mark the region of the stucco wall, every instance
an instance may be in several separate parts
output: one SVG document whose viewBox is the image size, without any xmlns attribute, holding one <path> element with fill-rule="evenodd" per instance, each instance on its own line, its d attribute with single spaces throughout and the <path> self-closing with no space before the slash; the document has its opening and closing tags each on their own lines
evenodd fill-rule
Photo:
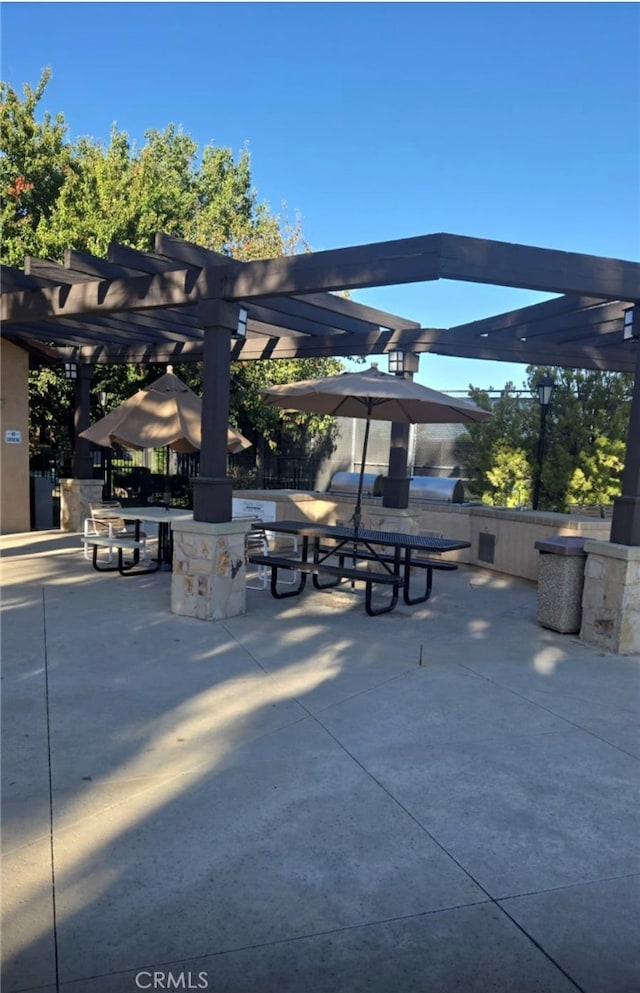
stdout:
<svg viewBox="0 0 640 993">
<path fill-rule="evenodd" d="M 29 417 L 28 400 L 28 356 L 26 352 L 2 338 L 0 356 L 0 386 L 1 444 L 0 467 L 0 530 L 3 534 L 23 532 L 30 530 L 29 457 L 28 432 Z"/>
</svg>

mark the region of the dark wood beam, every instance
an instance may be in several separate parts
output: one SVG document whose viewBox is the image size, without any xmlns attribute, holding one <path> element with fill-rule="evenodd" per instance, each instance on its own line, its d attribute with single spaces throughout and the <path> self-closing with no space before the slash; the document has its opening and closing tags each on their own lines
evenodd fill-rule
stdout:
<svg viewBox="0 0 640 993">
<path fill-rule="evenodd" d="M 28 275 L 22 270 L 2 264 L 0 267 L 0 283 L 2 287 L 2 293 L 15 292 L 21 290 L 33 290 L 50 285 L 49 281 L 45 279 Z"/>
<path fill-rule="evenodd" d="M 232 264 L 240 268 L 245 263 L 187 240 L 160 232 L 155 234 L 155 254 L 168 260 L 199 268 Z"/>
<path fill-rule="evenodd" d="M 489 317 L 458 325 L 451 326 L 450 330 L 464 334 L 477 335 L 487 332 L 517 328 L 526 323 L 531 326 L 538 322 L 543 323 L 548 319 L 563 315 L 572 314 L 606 302 L 600 298 L 573 295 L 557 297 L 551 300 L 505 312 Z"/>
<path fill-rule="evenodd" d="M 401 328 L 419 327 L 418 323 L 331 293 L 315 293 L 299 296 L 282 296 L 263 298 L 261 302 L 263 306 L 273 311 L 287 316 L 295 315 L 308 318 L 329 326 L 333 323 L 332 314 L 339 314 L 345 318 L 371 325 L 394 329 Z M 236 267 L 228 271 L 242 272 L 244 267 L 254 264 L 231 259 L 221 254 L 176 237 L 163 234 L 156 234 L 156 252 L 168 260 L 202 268 L 223 265 Z"/>
<path fill-rule="evenodd" d="M 74 271 L 81 272 L 98 279 L 117 279 L 144 274 L 145 270 L 140 268 L 122 265 L 75 250 L 65 250 L 64 263 L 65 268 Z"/>
<path fill-rule="evenodd" d="M 490 339 L 475 341 L 457 342 L 450 332 L 425 336 L 415 350 L 454 357 L 503 361 L 527 364 L 552 365 L 570 368 L 597 369 L 607 371 L 632 372 L 634 367 L 632 351 L 624 348 L 622 341 L 616 345 L 597 347 L 592 344 L 556 346 L 550 347 L 549 343 L 527 341 L 495 342 Z"/>
<path fill-rule="evenodd" d="M 25 258 L 24 269 L 25 273 L 31 276 L 36 276 L 46 281 L 52 287 L 92 281 L 91 275 L 72 270 L 50 260 L 28 256 Z"/>
<path fill-rule="evenodd" d="M 244 360 L 275 358 L 311 357 L 318 356 L 326 357 L 365 356 L 380 354 L 393 349 L 416 350 L 422 333 L 421 329 L 396 331 L 372 331 L 362 335 L 330 335 L 313 337 L 303 336 L 296 338 L 286 337 L 276 338 L 248 338 L 241 342 L 234 343 L 232 347 L 232 357 Z"/>
<path fill-rule="evenodd" d="M 619 303 L 611 303 L 579 311 L 570 312 L 540 321 L 529 322 L 524 320 L 509 327 L 492 327 L 490 321 L 481 323 L 484 330 L 480 331 L 475 325 L 461 326 L 449 329 L 458 341 L 469 341 L 488 338 L 503 341 L 522 339 L 541 341 L 545 338 L 551 338 L 554 343 L 569 340 L 587 339 L 599 335 L 620 332 L 621 337 L 624 305 Z"/>
<path fill-rule="evenodd" d="M 79 361 L 80 351 L 84 361 L 97 365 L 143 363 L 184 362 L 202 361 L 203 356 L 203 342 L 175 343 L 119 345 L 111 343 L 104 345 L 91 345 L 85 344 L 69 345 L 55 349 L 55 357 L 60 361 Z"/>
<path fill-rule="evenodd" d="M 201 290 L 194 270 L 184 269 L 122 279 L 84 282 L 69 286 L 42 287 L 37 289 L 3 293 L 1 302 L 0 320 L 6 324 L 36 320 L 54 319 L 59 317 L 134 311 L 140 309 L 170 307 L 195 303 L 200 299 Z M 213 295 L 213 279 L 208 279 L 208 288 Z"/>
<path fill-rule="evenodd" d="M 324 293 L 320 294 L 306 294 L 302 296 L 293 296 L 288 299 L 297 303 L 303 303 L 322 310 L 328 310 L 335 314 L 352 317 L 372 325 L 393 330 L 409 329 L 421 327 L 419 323 L 398 316 L 363 304 L 358 301 L 331 293 Z"/>
<path fill-rule="evenodd" d="M 636 262 L 587 255 L 447 234 L 441 234 L 440 278 L 484 283 L 566 294 L 588 294 L 612 300 L 640 301 L 640 265 Z"/>
<path fill-rule="evenodd" d="M 427 281 L 439 278 L 440 235 L 428 235 L 422 237 L 252 262 L 234 273 L 227 270 L 222 295 L 228 299 L 241 300 L 277 294 L 307 295 L 321 291 L 342 290 Z M 203 269 L 200 279 L 204 295 L 213 295 L 208 288 L 209 278 L 213 279 L 215 270 Z"/>
</svg>

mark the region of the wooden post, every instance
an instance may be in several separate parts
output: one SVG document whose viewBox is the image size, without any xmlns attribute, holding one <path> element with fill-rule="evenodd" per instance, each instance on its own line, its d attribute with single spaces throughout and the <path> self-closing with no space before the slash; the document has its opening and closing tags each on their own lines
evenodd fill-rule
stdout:
<svg viewBox="0 0 640 993">
<path fill-rule="evenodd" d="M 74 447 L 72 463 L 73 478 L 80 479 L 93 479 L 93 465 L 91 451 L 91 444 L 88 440 L 79 437 L 79 433 L 89 427 L 91 419 L 90 406 L 90 390 L 94 370 L 92 364 L 82 363 L 78 365 L 75 390 L 74 427 Z"/>
<path fill-rule="evenodd" d="M 203 363 L 202 434 L 200 458 L 200 475 L 192 480 L 193 492 L 194 520 L 215 523 L 230 521 L 232 517 L 232 481 L 227 474 L 227 434 L 229 418 L 231 336 L 237 327 L 239 308 L 221 300 L 203 300 L 198 303 L 198 314 L 200 325 L 204 329 Z"/>
<path fill-rule="evenodd" d="M 633 343 L 636 350 L 636 360 L 634 390 L 632 399 L 626 449 L 625 466 L 622 483 L 622 495 L 614 499 L 614 506 L 611 530 L 611 542 L 631 546 L 640 546 L 640 340 Z"/>
<path fill-rule="evenodd" d="M 383 481 L 383 496 L 382 503 L 384 507 L 404 509 L 409 506 L 409 493 L 411 480 L 407 473 L 410 427 L 409 423 L 398 423 L 392 422 L 391 429 L 388 474 Z M 403 359 L 404 371 L 400 374 L 403 379 L 412 380 L 419 364 L 419 356 L 410 352 L 403 352 Z"/>
</svg>

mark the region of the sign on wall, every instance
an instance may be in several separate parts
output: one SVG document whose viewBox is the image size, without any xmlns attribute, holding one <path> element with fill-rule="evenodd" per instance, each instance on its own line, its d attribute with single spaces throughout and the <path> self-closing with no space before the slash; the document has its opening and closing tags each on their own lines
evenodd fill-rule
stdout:
<svg viewBox="0 0 640 993">
<path fill-rule="evenodd" d="M 232 517 L 247 517 L 251 516 L 264 522 L 276 521 L 277 502 L 275 501 L 233 497 L 232 500 Z"/>
<path fill-rule="evenodd" d="M 20 430 L 7 429 L 5 432 L 5 443 L 8 444 L 18 444 L 18 445 L 22 443 L 22 433 Z"/>
</svg>

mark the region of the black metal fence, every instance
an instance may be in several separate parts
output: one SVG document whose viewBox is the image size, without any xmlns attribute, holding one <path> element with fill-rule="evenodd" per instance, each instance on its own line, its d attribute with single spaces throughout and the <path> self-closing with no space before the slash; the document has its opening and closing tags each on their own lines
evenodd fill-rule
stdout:
<svg viewBox="0 0 640 993">
<path fill-rule="evenodd" d="M 165 470 L 165 452 L 160 452 L 151 460 L 153 468 L 143 465 L 143 453 L 114 449 L 97 449 L 93 451 L 93 478 L 103 480 L 103 499 L 120 499 L 125 504 L 163 504 L 168 496 L 172 505 L 188 508 L 192 507 L 192 479 L 199 475 L 199 454 L 172 453 L 169 474 Z M 256 469 L 254 452 L 228 456 L 228 472 L 236 489 L 284 489 L 311 490 L 315 488 L 321 460 L 299 457 L 267 456 L 262 472 Z M 30 460 L 31 475 L 50 478 L 55 491 L 59 479 L 73 477 L 71 452 L 50 452 L 43 456 L 40 452 Z"/>
</svg>

